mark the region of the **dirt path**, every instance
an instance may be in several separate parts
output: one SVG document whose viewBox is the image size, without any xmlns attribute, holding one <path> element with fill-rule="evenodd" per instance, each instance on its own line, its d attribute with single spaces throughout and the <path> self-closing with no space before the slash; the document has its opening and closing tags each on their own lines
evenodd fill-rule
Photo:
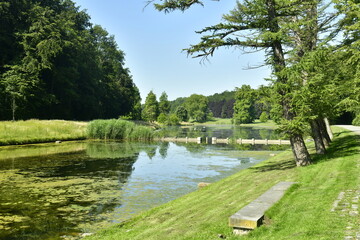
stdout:
<svg viewBox="0 0 360 240">
<path fill-rule="evenodd" d="M 360 240 L 360 219 L 359 214 L 360 192 L 360 188 L 359 183 L 357 189 L 349 189 L 343 192 L 339 193 L 338 199 L 334 203 L 334 207 L 331 211 L 336 211 L 340 217 L 344 217 L 346 215 L 350 215 L 350 220 L 346 229 L 346 234 L 344 240 Z M 344 125 L 336 125 L 336 126 L 344 128 L 348 130 L 352 131 L 360 136 L 360 126 Z M 360 170 L 360 159 L 359 159 L 356 167 Z"/>
<path fill-rule="evenodd" d="M 352 131 L 357 134 L 360 135 L 360 126 L 346 125 L 334 125 L 336 126 L 344 128 L 348 130 Z"/>
</svg>

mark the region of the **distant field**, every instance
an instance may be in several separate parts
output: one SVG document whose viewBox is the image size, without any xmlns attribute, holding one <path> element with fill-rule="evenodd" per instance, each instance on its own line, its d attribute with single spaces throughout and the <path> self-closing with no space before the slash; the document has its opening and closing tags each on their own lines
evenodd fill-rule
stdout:
<svg viewBox="0 0 360 240">
<path fill-rule="evenodd" d="M 193 123 L 196 125 L 232 125 L 231 119 L 215 118 L 212 120 L 211 120 L 201 123 Z M 264 128 L 276 128 L 276 124 L 271 120 L 268 121 L 264 123 L 265 122 L 260 122 L 259 120 L 255 120 L 255 122 L 254 123 L 246 124 L 241 124 L 240 126 L 259 127 Z"/>
<path fill-rule="evenodd" d="M 60 120 L 28 120 L 26 121 L 0 121 L 0 145 L 10 145 L 23 144 L 44 142 L 48 142 L 60 140 L 71 140 L 86 139 L 86 133 L 87 123 L 85 122 L 70 121 Z"/>
</svg>

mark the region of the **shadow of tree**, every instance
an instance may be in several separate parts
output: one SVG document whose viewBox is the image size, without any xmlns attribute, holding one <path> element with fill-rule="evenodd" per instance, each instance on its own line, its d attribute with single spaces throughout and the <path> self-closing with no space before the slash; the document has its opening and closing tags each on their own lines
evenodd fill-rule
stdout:
<svg viewBox="0 0 360 240">
<path fill-rule="evenodd" d="M 271 161 L 264 165 L 251 167 L 250 169 L 255 171 L 256 172 L 264 172 L 278 170 L 284 170 L 291 169 L 296 167 L 295 161 L 292 159 L 287 159 L 289 160 L 284 160 L 280 162 L 276 161 Z"/>
<path fill-rule="evenodd" d="M 359 146 L 359 142 L 353 140 L 357 138 L 360 139 L 360 136 L 354 135 L 347 135 L 352 132 L 347 130 L 340 132 L 334 134 L 334 139 L 327 150 L 327 154 L 323 155 L 312 154 L 312 164 L 317 164 L 326 161 L 330 161 L 337 158 L 342 157 L 350 156 L 359 153 L 359 149 L 355 148 Z M 279 161 L 271 161 L 264 165 L 251 167 L 250 169 L 256 172 L 262 172 L 278 170 L 285 170 L 297 167 L 293 158 L 290 159 Z"/>
<path fill-rule="evenodd" d="M 320 163 L 320 162 L 329 161 L 336 158 L 349 156 L 360 153 L 358 149 L 355 148 L 359 146 L 359 144 L 355 139 L 359 137 L 355 135 L 346 135 L 352 131 L 343 131 L 338 133 L 334 135 L 335 137 L 333 141 L 330 145 L 325 155 L 314 155 L 312 156 L 314 165 L 315 164 Z M 345 135 L 342 138 L 341 135 Z"/>
</svg>

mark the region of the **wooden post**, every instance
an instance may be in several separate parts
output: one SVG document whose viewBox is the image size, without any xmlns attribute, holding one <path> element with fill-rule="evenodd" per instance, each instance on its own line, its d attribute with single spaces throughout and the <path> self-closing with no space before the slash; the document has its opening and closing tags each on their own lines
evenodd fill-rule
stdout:
<svg viewBox="0 0 360 240">
<path fill-rule="evenodd" d="M 197 143 L 200 144 L 202 142 L 202 138 L 200 137 L 197 138 Z"/>
<path fill-rule="evenodd" d="M 265 145 L 268 145 L 268 139 L 265 139 Z"/>
<path fill-rule="evenodd" d="M 212 144 L 216 144 L 217 142 L 217 138 L 216 137 L 212 137 Z"/>
<path fill-rule="evenodd" d="M 256 139 L 252 138 L 252 145 L 255 145 L 255 140 Z"/>
</svg>

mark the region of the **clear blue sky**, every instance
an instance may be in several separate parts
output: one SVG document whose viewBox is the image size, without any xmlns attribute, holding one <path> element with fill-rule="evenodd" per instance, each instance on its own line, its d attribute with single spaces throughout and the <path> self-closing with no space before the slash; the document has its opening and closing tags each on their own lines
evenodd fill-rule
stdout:
<svg viewBox="0 0 360 240">
<path fill-rule="evenodd" d="M 192 44 L 198 43 L 201 35 L 194 32 L 205 27 L 220 23 L 222 15 L 235 7 L 235 1 L 206 1 L 205 7 L 196 6 L 185 12 L 174 12 L 167 14 L 156 11 L 152 5 L 145 8 L 146 0 L 74 0 L 81 10 L 86 9 L 91 18 L 92 24 L 99 24 L 114 36 L 119 48 L 126 53 L 125 66 L 130 69 L 134 81 L 140 91 L 143 102 L 151 89 L 159 97 L 164 90 L 172 101 L 179 97 L 187 97 L 194 93 L 205 95 L 210 95 L 228 90 L 232 90 L 244 84 L 248 84 L 255 88 L 262 84 L 266 86 L 267 82 L 263 79 L 270 76 L 270 70 L 266 67 L 250 70 L 244 70 L 250 66 L 263 64 L 264 56 L 262 52 L 254 54 L 242 54 L 241 50 L 231 49 L 224 49 L 220 50 L 204 64 L 200 64 L 200 59 L 188 57 L 182 50 Z"/>
</svg>

